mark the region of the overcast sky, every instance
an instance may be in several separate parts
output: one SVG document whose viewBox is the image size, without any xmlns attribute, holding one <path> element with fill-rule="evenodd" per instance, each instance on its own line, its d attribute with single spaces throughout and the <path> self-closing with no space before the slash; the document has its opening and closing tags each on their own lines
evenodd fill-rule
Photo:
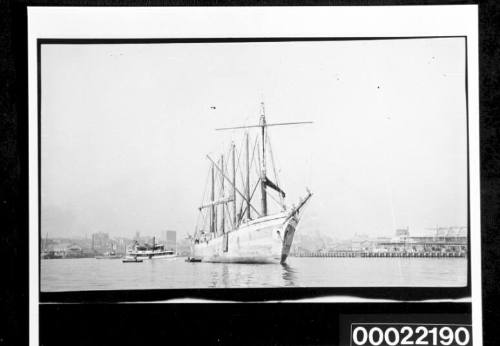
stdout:
<svg viewBox="0 0 500 346">
<path fill-rule="evenodd" d="M 162 230 L 171 229 L 182 233 L 193 232 L 209 166 L 205 154 L 217 156 L 234 140 L 239 145 L 242 131 L 217 132 L 214 128 L 258 123 L 260 102 L 265 101 L 267 122 L 314 121 L 312 125 L 276 127 L 269 130 L 281 184 L 287 195 L 288 204 L 296 203 L 308 186 L 314 195 L 303 216 L 299 229 L 302 234 L 320 233 L 339 238 L 348 238 L 359 232 L 373 236 L 393 235 L 396 228 L 409 226 L 412 233 L 423 233 L 426 227 L 445 226 L 465 226 L 467 222 L 467 182 L 465 76 L 465 42 L 463 38 L 367 41 L 252 43 L 42 45 L 42 187 L 42 232 L 50 237 L 83 236 L 99 231 L 115 236 L 132 237 L 137 230 L 144 235 L 160 235 Z"/>
</svg>

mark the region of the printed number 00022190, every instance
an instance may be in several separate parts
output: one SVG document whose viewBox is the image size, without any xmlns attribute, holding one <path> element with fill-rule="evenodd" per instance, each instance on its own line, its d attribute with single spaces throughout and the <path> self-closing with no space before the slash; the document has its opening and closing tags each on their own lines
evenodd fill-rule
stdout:
<svg viewBox="0 0 500 346">
<path fill-rule="evenodd" d="M 439 345 L 446 346 L 467 346 L 471 345 L 471 333 L 469 325 L 424 325 L 386 324 L 354 324 L 351 325 L 351 346 L 355 345 L 360 346 L 385 346 L 422 345 L 435 346 Z"/>
</svg>

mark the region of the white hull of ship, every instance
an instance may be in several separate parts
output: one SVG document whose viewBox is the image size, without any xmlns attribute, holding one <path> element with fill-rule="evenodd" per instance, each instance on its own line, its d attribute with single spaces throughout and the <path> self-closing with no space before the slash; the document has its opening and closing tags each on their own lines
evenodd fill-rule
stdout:
<svg viewBox="0 0 500 346">
<path fill-rule="evenodd" d="M 289 254 L 295 231 L 298 221 L 295 217 L 287 218 L 288 214 L 282 213 L 253 220 L 247 223 L 243 223 L 238 229 L 230 231 L 225 234 L 206 240 L 200 239 L 198 244 L 193 244 L 192 249 L 193 258 L 206 262 L 239 263 L 284 263 Z"/>
</svg>

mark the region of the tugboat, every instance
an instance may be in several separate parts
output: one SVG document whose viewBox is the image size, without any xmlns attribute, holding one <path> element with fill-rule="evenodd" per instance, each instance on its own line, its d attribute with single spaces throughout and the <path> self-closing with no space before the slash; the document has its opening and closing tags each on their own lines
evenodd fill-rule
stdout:
<svg viewBox="0 0 500 346">
<path fill-rule="evenodd" d="M 164 245 L 155 243 L 155 237 L 153 237 L 153 241 L 151 245 L 149 244 L 140 245 L 136 241 L 133 246 L 127 253 L 127 258 L 136 258 L 141 260 L 164 259 L 173 259 L 177 257 L 175 250 L 166 250 Z"/>
<path fill-rule="evenodd" d="M 297 205 L 289 208 L 285 205 L 285 193 L 279 184 L 267 129 L 272 126 L 307 124 L 311 122 L 267 123 L 263 102 L 262 104 L 259 124 L 255 125 L 215 129 L 222 130 L 247 129 L 245 136 L 246 149 L 239 150 L 237 158 L 234 142 L 229 149 L 231 165 L 224 166 L 224 155 L 217 161 L 206 155 L 211 164 L 209 172 L 210 186 L 210 199 L 203 198 L 203 203 L 199 208 L 201 224 L 197 224 L 195 232 L 192 237 L 190 261 L 250 263 L 285 263 L 289 254 L 295 231 L 299 222 L 301 210 L 313 194 L 307 189 L 307 195 L 299 201 Z M 260 134 L 253 141 L 253 151 L 250 151 L 250 139 L 249 132 L 250 128 L 259 130 Z M 272 198 L 278 206 L 278 212 L 271 214 L 268 209 L 268 197 Z M 240 167 L 239 160 L 244 154 L 244 172 L 240 172 L 241 181 L 237 182 L 237 167 Z M 274 175 L 274 182 L 270 178 L 267 170 L 268 164 L 267 159 L 269 155 Z M 261 203 L 260 209 L 253 205 L 253 198 L 256 191 Z M 258 172 L 254 178 L 251 186 L 251 171 Z M 216 190 L 219 195 L 216 200 Z"/>
</svg>

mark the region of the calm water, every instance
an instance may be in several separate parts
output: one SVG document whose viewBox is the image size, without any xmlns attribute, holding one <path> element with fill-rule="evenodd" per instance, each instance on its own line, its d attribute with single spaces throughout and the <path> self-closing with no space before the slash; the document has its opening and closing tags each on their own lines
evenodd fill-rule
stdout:
<svg viewBox="0 0 500 346">
<path fill-rule="evenodd" d="M 233 264 L 211 263 L 186 263 L 184 258 L 180 257 L 175 259 L 156 260 L 139 263 L 122 263 L 120 259 L 54 259 L 41 261 L 41 291 L 98 290 L 119 289 L 194 288 L 275 287 L 297 287 L 396 286 L 465 286 L 467 278 L 467 260 L 463 258 L 296 258 L 287 258 L 287 265 L 271 264 Z"/>
</svg>

